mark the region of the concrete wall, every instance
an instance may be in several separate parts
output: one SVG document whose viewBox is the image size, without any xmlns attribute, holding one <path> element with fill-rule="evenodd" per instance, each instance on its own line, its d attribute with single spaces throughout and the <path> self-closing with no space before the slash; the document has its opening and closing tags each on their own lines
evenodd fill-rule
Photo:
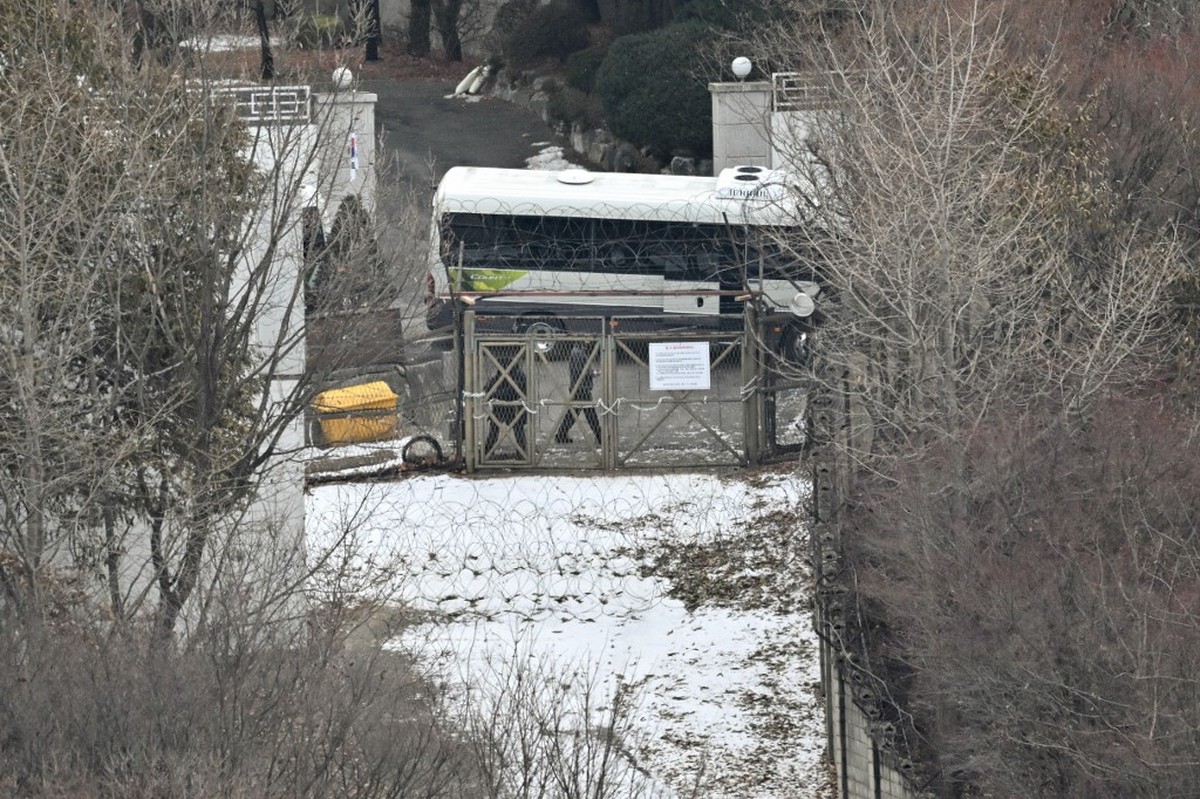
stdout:
<svg viewBox="0 0 1200 799">
<path fill-rule="evenodd" d="M 813 128 L 812 119 L 814 112 L 808 111 L 773 111 L 768 114 L 769 137 L 771 144 L 771 153 L 770 162 L 773 167 L 785 165 L 793 162 L 797 159 L 807 160 L 810 156 L 806 155 L 807 141 Z"/>
<path fill-rule="evenodd" d="M 357 196 L 369 213 L 375 214 L 377 192 L 376 173 L 375 108 L 377 94 L 353 90 L 315 96 L 315 104 L 321 151 L 318 168 L 318 184 L 325 197 L 324 220 L 327 231 L 342 200 L 348 196 Z"/>
<path fill-rule="evenodd" d="M 314 96 L 312 121 L 306 125 L 269 125 L 254 129 L 252 157 L 264 175 L 278 175 L 278 182 L 268 192 L 251 223 L 256 232 L 247 239 L 244 262 L 245 282 L 235 280 L 231 290 L 260 297 L 254 343 L 264 363 L 274 360 L 276 364 L 268 388 L 271 402 L 266 413 L 280 413 L 295 400 L 299 377 L 305 371 L 307 356 L 303 302 L 295 302 L 304 267 L 301 209 L 311 203 L 323 204 L 327 227 L 345 196 L 356 196 L 371 214 L 376 206 L 374 95 L 347 89 Z M 305 420 L 301 414 L 290 420 L 277 441 L 277 453 L 263 469 L 258 493 L 239 518 L 228 520 L 233 551 L 227 561 L 220 564 L 220 580 L 214 584 L 215 594 L 224 597 L 257 591 L 256 600 L 266 593 L 260 588 L 274 581 L 301 580 L 305 566 L 304 472 Z M 298 619 L 305 609 L 302 597 L 288 596 L 260 611 L 270 620 Z M 210 573 L 218 571 L 216 562 L 209 565 Z"/>
<path fill-rule="evenodd" d="M 797 158 L 803 158 L 807 140 L 815 126 L 815 117 L 822 111 L 813 109 L 773 111 L 773 93 L 770 81 L 714 83 L 708 85 L 712 102 L 714 153 L 714 175 L 727 167 L 739 165 L 759 165 L 773 168 L 789 166 Z"/>
<path fill-rule="evenodd" d="M 865 688 L 860 674 L 847 665 L 831 645 L 822 642 L 822 681 L 826 696 L 827 752 L 837 771 L 839 798 L 844 799 L 919 799 L 922 795 L 911 783 L 912 764 L 894 749 L 893 725 L 879 720 L 879 712 L 871 696 L 864 696 Z"/>
<path fill-rule="evenodd" d="M 266 184 L 260 204 L 246 221 L 248 231 L 237 270 L 228 289 L 231 306 L 244 299 L 256 306 L 252 346 L 260 366 L 274 360 L 266 390 L 270 400 L 266 414 L 279 414 L 295 397 L 297 382 L 307 363 L 302 302 L 295 301 L 303 270 L 302 208 L 315 203 L 325 205 L 329 222 L 343 196 L 354 193 L 371 210 L 375 203 L 374 95 L 346 91 L 317 98 L 312 121 L 251 126 L 246 155 L 265 176 L 278 176 Z M 212 546 L 207 548 L 199 587 L 179 621 L 178 633 L 186 637 L 205 617 L 251 609 L 263 622 L 298 619 L 305 609 L 303 597 L 293 594 L 268 600 L 273 586 L 293 585 L 305 572 L 304 483 L 304 418 L 290 418 L 277 443 L 277 454 L 262 469 L 260 487 L 254 499 L 238 511 L 211 521 Z M 144 598 L 142 610 L 147 613 L 157 604 L 146 525 L 138 522 L 125 533 L 121 580 L 128 608 Z M 179 520 L 169 518 L 163 522 L 168 540 L 186 534 Z M 357 132 L 357 169 L 352 169 L 347 142 L 349 132 Z"/>
<path fill-rule="evenodd" d="M 810 456 L 813 480 L 812 558 L 817 581 L 814 626 L 821 639 L 821 678 L 826 710 L 827 755 L 837 771 L 839 799 L 923 799 L 927 794 L 920 789 L 919 778 L 900 738 L 904 730 L 893 720 L 903 717 L 898 708 L 884 699 L 889 693 L 879 679 L 858 664 L 866 662 L 851 624 L 860 615 L 850 582 L 846 579 L 843 560 L 843 531 L 839 522 L 839 510 L 849 488 L 850 465 L 844 453 L 849 442 L 862 436 L 871 423 L 855 407 L 852 373 L 826 365 L 821 367 L 820 389 L 812 398 L 815 445 Z"/>
</svg>

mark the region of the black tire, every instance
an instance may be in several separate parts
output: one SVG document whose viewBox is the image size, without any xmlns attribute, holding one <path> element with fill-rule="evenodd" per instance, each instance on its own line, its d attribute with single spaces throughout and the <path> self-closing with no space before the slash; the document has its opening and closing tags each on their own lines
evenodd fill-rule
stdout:
<svg viewBox="0 0 1200 799">
<path fill-rule="evenodd" d="M 542 353 L 547 360 L 556 361 L 564 359 L 569 349 L 565 342 L 554 340 L 562 337 L 565 333 L 564 324 L 554 316 L 539 316 L 535 317 L 523 318 L 518 324 L 518 331 L 529 339 L 531 347 L 537 352 Z"/>
<path fill-rule="evenodd" d="M 401 452 L 402 461 L 408 466 L 432 466 L 444 464 L 444 455 L 439 443 L 432 437 L 428 435 L 417 435 L 409 439 L 404 445 Z"/>
<path fill-rule="evenodd" d="M 806 368 L 810 365 L 812 357 L 811 343 L 811 334 L 806 326 L 793 323 L 788 325 L 780 337 L 778 348 L 778 353 L 784 364 L 794 367 Z"/>
</svg>

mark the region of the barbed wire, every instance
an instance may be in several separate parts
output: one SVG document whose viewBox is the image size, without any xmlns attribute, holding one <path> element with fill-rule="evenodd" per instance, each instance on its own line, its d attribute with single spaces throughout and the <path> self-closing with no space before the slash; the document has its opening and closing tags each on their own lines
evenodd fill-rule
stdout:
<svg viewBox="0 0 1200 799">
<path fill-rule="evenodd" d="M 449 617 L 506 618 L 527 622 L 554 616 L 588 620 L 611 614 L 637 615 L 665 600 L 668 587 L 647 575 L 663 544 L 710 543 L 746 534 L 766 515 L 783 511 L 796 513 L 807 489 L 805 481 L 785 473 L 766 478 L 759 489 L 740 488 L 714 475 L 641 475 L 598 482 L 594 478 L 564 477 L 549 481 L 552 488 L 535 487 L 544 477 L 525 481 L 477 480 L 447 475 L 388 484 L 323 486 L 309 536 L 314 553 L 322 550 L 323 542 L 339 540 L 341 526 L 354 525 L 357 531 L 345 545 L 339 545 L 322 583 L 324 591 L 336 592 L 342 575 L 372 568 L 384 577 L 375 588 L 414 608 L 443 613 Z"/>
<path fill-rule="evenodd" d="M 815 646 L 804 633 L 812 592 L 806 537 L 808 481 L 786 468 L 724 477 L 709 473 L 474 478 L 429 474 L 395 483 L 330 485 L 314 489 L 308 504 L 310 555 L 317 557 L 345 526 L 357 529 L 356 539 L 329 562 L 330 591 L 343 584 L 403 604 L 415 622 L 392 646 L 412 654 L 476 703 L 481 701 L 479 677 L 508 676 L 517 668 L 558 690 L 581 690 L 604 707 L 620 685 L 639 689 L 636 722 L 624 741 L 653 774 L 679 786 L 706 766 L 733 774 L 746 767 L 745 730 L 774 716 L 762 697 L 788 709 L 790 737 L 755 739 L 755 753 L 819 769 L 819 749 L 809 759 L 798 755 L 797 736 L 820 742 L 823 722 L 812 688 L 820 671 Z M 376 569 L 384 578 L 365 583 L 341 580 L 341 574 Z M 737 743 L 729 743 L 716 727 L 727 722 Z"/>
</svg>

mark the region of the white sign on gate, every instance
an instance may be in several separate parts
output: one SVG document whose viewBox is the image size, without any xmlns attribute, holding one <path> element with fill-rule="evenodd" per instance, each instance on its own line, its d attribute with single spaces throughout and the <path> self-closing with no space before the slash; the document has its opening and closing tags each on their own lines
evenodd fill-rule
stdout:
<svg viewBox="0 0 1200 799">
<path fill-rule="evenodd" d="M 705 390 L 711 389 L 710 353 L 709 342 L 657 342 L 649 344 L 649 389 L 653 391 Z"/>
</svg>

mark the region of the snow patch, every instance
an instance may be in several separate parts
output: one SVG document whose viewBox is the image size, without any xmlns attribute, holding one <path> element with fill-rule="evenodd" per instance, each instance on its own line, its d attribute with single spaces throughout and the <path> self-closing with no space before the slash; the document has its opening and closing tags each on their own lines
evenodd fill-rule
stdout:
<svg viewBox="0 0 1200 799">
<path fill-rule="evenodd" d="M 808 484 L 787 472 L 743 482 L 706 474 L 581 477 L 546 475 L 477 479 L 445 474 L 421 474 L 396 483 L 327 485 L 313 489 L 307 504 L 311 550 L 339 549 L 358 575 L 379 568 L 387 577 L 368 588 L 431 618 L 389 645 L 414 653 L 452 688 L 488 684 L 501 664 L 521 657 L 538 668 L 579 674 L 601 708 L 620 686 L 634 687 L 639 698 L 632 719 L 634 730 L 625 744 L 631 758 L 657 781 L 653 796 L 687 795 L 693 785 L 704 786 L 700 795 L 733 799 L 822 796 L 825 789 L 823 709 L 815 691 L 819 681 L 818 652 L 808 609 L 811 589 L 800 563 L 795 595 L 775 605 L 741 607 L 735 602 L 693 602 L 691 611 L 653 567 L 664 547 L 697 546 L 713 551 L 757 538 L 775 515 L 800 520 Z M 351 541 L 335 545 L 340 529 L 356 528 Z M 798 521 L 793 534 L 801 540 L 806 532 Z M 315 590 L 341 590 L 315 581 Z"/>
<path fill-rule="evenodd" d="M 539 142 L 530 146 L 542 148 L 538 153 L 526 159 L 526 168 L 534 170 L 541 170 L 560 171 L 578 168 L 575 164 L 566 159 L 563 147 L 546 142 Z"/>
</svg>

